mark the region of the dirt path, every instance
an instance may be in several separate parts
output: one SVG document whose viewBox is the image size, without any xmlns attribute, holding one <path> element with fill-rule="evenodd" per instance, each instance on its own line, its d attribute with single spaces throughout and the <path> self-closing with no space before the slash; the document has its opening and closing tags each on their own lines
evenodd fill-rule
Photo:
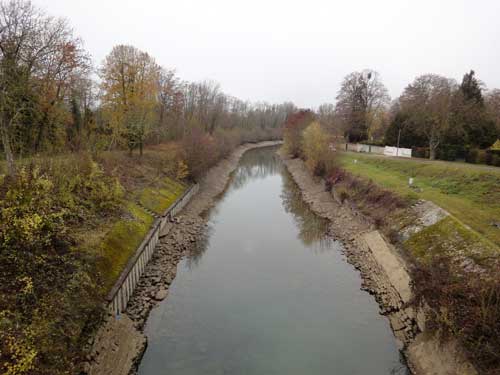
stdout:
<svg viewBox="0 0 500 375">
<path fill-rule="evenodd" d="M 103 325 L 97 334 L 86 362 L 82 366 L 82 373 L 92 375 L 125 375 L 134 374 L 146 347 L 147 342 L 146 338 L 142 332 L 148 316 L 151 309 L 168 296 L 169 287 L 176 275 L 178 262 L 188 253 L 193 250 L 203 234 L 207 219 L 202 215 L 216 203 L 217 199 L 225 190 L 231 174 L 236 168 L 241 157 L 246 151 L 255 148 L 274 146 L 281 142 L 261 142 L 254 144 L 246 144 L 239 147 L 226 159 L 221 161 L 207 173 L 200 183 L 199 191 L 169 226 L 169 230 L 158 244 L 153 257 L 149 263 L 135 290 L 127 307 L 127 311 L 118 318 L 113 316 L 107 316 Z"/>
</svg>

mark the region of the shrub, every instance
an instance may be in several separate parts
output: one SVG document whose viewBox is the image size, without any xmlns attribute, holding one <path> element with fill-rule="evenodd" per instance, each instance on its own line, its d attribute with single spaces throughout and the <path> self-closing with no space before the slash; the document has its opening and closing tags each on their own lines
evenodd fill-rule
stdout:
<svg viewBox="0 0 500 375">
<path fill-rule="evenodd" d="M 227 157 L 241 142 L 242 138 L 240 132 L 237 130 L 219 130 L 215 132 L 215 136 L 218 158 L 218 159 Z"/>
<path fill-rule="evenodd" d="M 295 157 L 302 156 L 302 137 L 304 129 L 313 121 L 314 117 L 313 113 L 309 110 L 302 110 L 289 116 L 285 124 L 284 131 L 284 145 L 286 152 Z"/>
<path fill-rule="evenodd" d="M 427 318 L 426 325 L 429 329 L 439 332 L 443 341 L 452 336 L 457 339 L 471 362 L 484 374 L 498 374 L 497 370 L 500 366 L 500 278 L 498 274 L 486 275 L 471 274 L 463 270 L 461 272 L 457 270 L 449 256 L 438 256 L 426 265 L 420 264 L 413 269 L 413 287 L 415 294 L 414 303 L 418 306 L 424 301 L 430 308 Z"/>
<path fill-rule="evenodd" d="M 327 179 L 327 186 L 335 186 L 335 190 L 342 202 L 348 198 L 354 203 L 361 212 L 372 219 L 375 225 L 380 228 L 386 224 L 385 218 L 389 217 L 397 212 L 398 210 L 407 208 L 413 201 L 409 199 L 402 198 L 395 193 L 384 189 L 372 182 L 354 176 L 346 172 L 340 168 L 335 168 L 329 175 Z"/>
<path fill-rule="evenodd" d="M 74 240 L 68 224 L 73 221 L 80 221 L 82 215 L 91 214 L 93 210 L 109 207 L 104 197 L 99 197 L 97 191 L 103 191 L 101 184 L 94 185 L 91 179 L 82 184 L 83 177 L 76 180 L 80 182 L 61 185 L 57 176 L 49 174 L 50 168 L 43 172 L 39 166 L 32 165 L 28 168 L 21 168 L 16 176 L 3 179 L 0 188 L 0 273 L 2 277 L 0 288 L 1 361 L 0 371 L 20 374 L 34 366 L 40 374 L 52 374 L 56 371 L 71 371 L 78 355 L 81 341 L 89 319 L 98 311 L 98 296 L 100 289 L 91 270 L 95 269 L 95 259 L 73 250 Z M 75 196 L 70 199 L 72 190 Z"/>
<path fill-rule="evenodd" d="M 437 158 L 443 160 L 454 161 L 458 159 L 463 159 L 465 156 L 465 151 L 463 147 L 462 146 L 452 145 L 441 145 L 438 150 L 437 153 Z"/>
<path fill-rule="evenodd" d="M 200 178 L 211 166 L 215 164 L 218 158 L 217 145 L 215 139 L 198 128 L 193 128 L 184 138 L 182 141 L 183 158 L 188 168 L 190 176 L 195 180 Z"/>
<path fill-rule="evenodd" d="M 321 125 L 317 122 L 313 122 L 304 130 L 302 138 L 301 151 L 305 159 L 306 164 L 312 173 L 320 176 L 325 174 L 327 166 L 330 160 L 334 158 L 334 153 L 329 148 L 329 136 L 322 130 Z"/>
<path fill-rule="evenodd" d="M 493 153 L 491 159 L 491 165 L 493 165 L 499 167 L 500 167 L 500 153 Z"/>
<path fill-rule="evenodd" d="M 412 147 L 412 155 L 413 157 L 424 158 L 428 159 L 429 157 L 429 148 L 427 147 Z"/>
</svg>

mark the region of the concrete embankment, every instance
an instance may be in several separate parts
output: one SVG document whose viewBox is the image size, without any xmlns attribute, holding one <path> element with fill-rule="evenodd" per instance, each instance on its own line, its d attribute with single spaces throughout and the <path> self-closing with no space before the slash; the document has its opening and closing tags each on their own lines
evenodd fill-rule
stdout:
<svg viewBox="0 0 500 375">
<path fill-rule="evenodd" d="M 334 238 L 343 242 L 347 259 L 361 274 L 363 281 L 362 288 L 375 297 L 380 306 L 380 312 L 388 318 L 392 329 L 408 362 L 410 370 L 416 375 L 473 375 L 477 373 L 471 365 L 465 361 L 453 341 L 443 344 L 425 330 L 425 316 L 421 310 L 417 310 L 407 304 L 412 300 L 411 278 L 407 266 L 399 251 L 359 212 L 350 205 L 343 203 L 331 193 L 326 191 L 324 182 L 311 176 L 303 161 L 299 159 L 290 159 L 282 154 L 281 156 L 288 170 L 301 190 L 304 199 L 315 213 L 329 220 L 331 224 L 330 232 Z M 441 218 L 446 214 L 427 202 L 421 202 L 414 210 L 423 214 L 418 217 L 413 229 L 424 226 L 428 221 L 429 212 L 433 210 L 431 217 Z"/>
<path fill-rule="evenodd" d="M 146 347 L 147 341 L 142 331 L 149 313 L 154 306 L 167 297 L 169 287 L 175 277 L 178 262 L 195 247 L 198 241 L 203 234 L 206 223 L 203 213 L 215 204 L 218 196 L 224 192 L 231 174 L 235 170 L 242 155 L 247 151 L 254 148 L 273 146 L 282 143 L 272 141 L 253 144 L 246 144 L 239 147 L 227 158 L 221 161 L 207 173 L 200 183 L 199 191 L 186 206 L 163 231 L 161 239 L 155 250 L 154 254 L 138 284 L 128 304 L 126 312 L 117 317 L 108 315 L 96 335 L 89 354 L 82 368 L 82 372 L 91 375 L 127 375 L 135 372 L 138 364 Z"/>
</svg>

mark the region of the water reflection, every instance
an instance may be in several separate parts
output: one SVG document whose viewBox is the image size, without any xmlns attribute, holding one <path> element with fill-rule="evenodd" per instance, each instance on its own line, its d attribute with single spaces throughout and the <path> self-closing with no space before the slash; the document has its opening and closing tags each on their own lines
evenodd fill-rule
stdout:
<svg viewBox="0 0 500 375">
<path fill-rule="evenodd" d="M 219 200 L 223 201 L 232 192 L 244 188 L 249 182 L 270 177 L 276 175 L 281 175 L 282 181 L 282 192 L 281 197 L 283 206 L 286 212 L 291 214 L 298 229 L 298 238 L 315 253 L 331 250 L 333 241 L 327 234 L 328 228 L 328 221 L 315 215 L 309 208 L 307 203 L 303 201 L 300 190 L 277 154 L 278 146 L 250 150 L 244 154 L 237 168 L 232 174 L 229 189 Z M 187 265 L 190 269 L 198 265 L 205 251 L 210 245 L 210 238 L 214 232 L 215 219 L 219 214 L 220 204 L 213 207 L 209 213 L 209 223 L 208 227 L 195 248 L 190 251 L 187 261 Z"/>
<path fill-rule="evenodd" d="M 245 186 L 248 182 L 257 179 L 263 179 L 273 175 L 280 174 L 283 181 L 281 199 L 286 212 L 292 215 L 299 230 L 299 238 L 307 245 L 319 244 L 313 249 L 317 250 L 326 250 L 331 247 L 332 239 L 326 235 L 328 230 L 328 221 L 317 216 L 310 210 L 308 204 L 303 201 L 300 190 L 276 153 L 280 146 L 275 146 L 261 149 L 255 149 L 248 152 L 244 155 L 237 170 L 235 171 L 232 184 L 234 190 L 240 189 Z"/>
<path fill-rule="evenodd" d="M 299 230 L 299 237 L 305 245 L 319 245 L 310 247 L 314 250 L 323 251 L 331 249 L 333 241 L 327 234 L 329 225 L 327 220 L 319 217 L 312 212 L 306 202 L 302 199 L 300 190 L 288 172 L 284 171 L 283 176 L 283 188 L 281 198 L 286 212 L 291 214 Z"/>
<path fill-rule="evenodd" d="M 249 181 L 257 179 L 263 179 L 269 176 L 275 175 L 282 172 L 284 167 L 276 152 L 279 148 L 275 146 L 259 149 L 254 149 L 246 152 L 241 159 L 238 167 L 233 174 L 231 184 L 231 189 L 236 190 L 240 189 L 246 185 Z"/>
<path fill-rule="evenodd" d="M 302 200 L 299 191 L 275 154 L 275 148 L 246 152 L 234 174 L 228 190 L 209 213 L 210 228 L 197 251 L 179 264 L 177 275 L 171 286 L 168 298 L 152 311 L 145 330 L 149 344 L 139 370 L 140 375 L 170 374 L 175 375 L 216 374 L 274 375 L 331 374 L 341 375 L 364 374 L 376 375 L 403 374 L 395 341 L 386 319 L 378 314 L 378 307 L 371 296 L 361 291 L 359 275 L 344 260 L 338 242 L 326 243 L 327 222 L 314 216 Z"/>
</svg>

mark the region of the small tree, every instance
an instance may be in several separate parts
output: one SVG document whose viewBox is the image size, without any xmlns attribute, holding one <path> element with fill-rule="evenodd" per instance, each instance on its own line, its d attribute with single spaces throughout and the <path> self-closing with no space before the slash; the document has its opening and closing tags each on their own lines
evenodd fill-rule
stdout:
<svg viewBox="0 0 500 375">
<path fill-rule="evenodd" d="M 160 68 L 152 57 L 132 46 L 120 45 L 115 47 L 106 58 L 100 72 L 102 81 L 101 85 L 102 95 L 101 100 L 104 114 L 113 131 L 110 147 L 117 143 L 125 143 L 131 152 L 138 147 L 142 154 L 144 140 L 150 131 L 155 120 L 155 114 L 154 110 L 157 106 L 158 101 Z"/>
<path fill-rule="evenodd" d="M 324 175 L 330 154 L 329 145 L 329 138 L 326 132 L 322 128 L 318 121 L 314 121 L 303 131 L 302 150 L 305 160 L 305 162 L 310 171 L 316 175 Z"/>
<path fill-rule="evenodd" d="M 314 114 L 309 110 L 301 110 L 289 116 L 285 124 L 284 133 L 284 142 L 285 150 L 294 157 L 302 156 L 302 134 L 304 130 L 314 119 Z"/>
</svg>

